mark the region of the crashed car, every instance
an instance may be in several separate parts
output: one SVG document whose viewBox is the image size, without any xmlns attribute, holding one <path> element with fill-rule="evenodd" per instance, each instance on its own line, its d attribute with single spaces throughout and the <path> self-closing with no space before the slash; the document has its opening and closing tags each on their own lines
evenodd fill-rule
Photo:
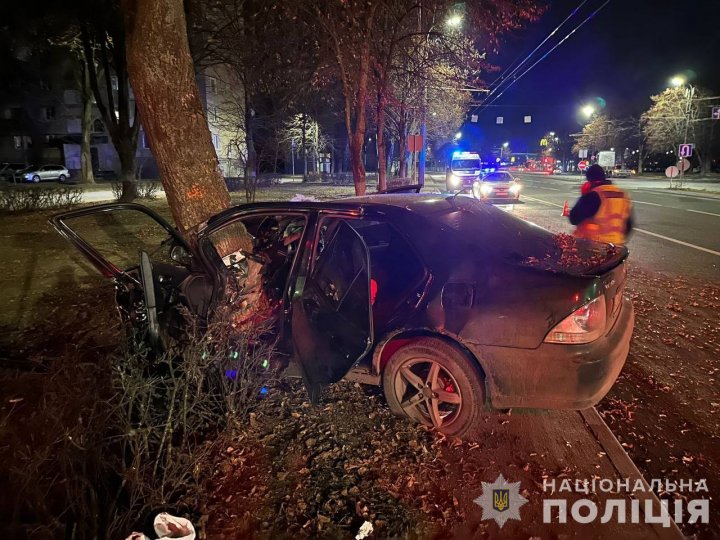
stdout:
<svg viewBox="0 0 720 540">
<path fill-rule="evenodd" d="M 391 410 L 450 435 L 463 436 L 489 411 L 514 408 L 583 409 L 598 403 L 613 385 L 627 357 L 634 321 L 633 307 L 624 296 L 627 248 L 556 235 L 466 195 L 384 194 L 326 202 L 278 202 L 235 206 L 201 224 L 193 247 L 158 214 L 142 205 L 115 203 L 68 211 L 52 218 L 52 224 L 100 271 L 115 282 L 118 305 L 127 318 L 157 340 L 179 306 L 207 320 L 226 296 L 229 285 L 246 274 L 248 260 L 260 263 L 263 293 L 278 305 L 275 324 L 277 352 L 291 356 L 315 402 L 324 386 L 345 378 L 382 386 Z M 239 246 L 232 242 L 239 223 L 252 237 L 251 245 Z M 138 253 L 135 237 L 154 246 Z M 126 247 L 129 254 L 123 262 L 111 260 Z M 148 232 L 151 224 L 161 231 L 153 236 Z"/>
</svg>

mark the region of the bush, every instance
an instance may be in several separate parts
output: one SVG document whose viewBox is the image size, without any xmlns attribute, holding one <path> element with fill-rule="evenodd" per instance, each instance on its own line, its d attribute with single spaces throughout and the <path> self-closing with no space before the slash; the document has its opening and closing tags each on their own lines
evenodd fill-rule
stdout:
<svg viewBox="0 0 720 540">
<path fill-rule="evenodd" d="M 13 411 L 4 420 L 5 447 L 12 463 L 7 494 L 14 501 L 7 509 L 24 520 L 12 524 L 16 536 L 23 537 L 30 531 L 46 533 L 45 537 L 103 538 L 122 538 L 142 526 L 142 521 L 155 510 L 171 509 L 197 522 L 199 503 L 205 499 L 214 456 L 225 448 L 236 427 L 243 426 L 269 376 L 269 347 L 261 345 L 262 327 L 247 327 L 238 332 L 226 319 L 201 330 L 199 324 L 191 324 L 185 339 L 160 356 L 136 345 L 98 361 L 86 361 L 81 354 L 50 365 L 48 374 L 25 374 L 33 380 L 37 403 L 24 409 L 25 416 Z M 28 388 L 27 381 L 17 380 L 17 388 Z"/>
<path fill-rule="evenodd" d="M 154 200 L 158 198 L 159 192 L 163 190 L 162 184 L 160 182 L 150 181 L 137 181 L 137 194 L 138 198 L 143 199 Z M 111 182 L 111 189 L 114 200 L 119 201 L 122 195 L 122 181 Z"/>
<path fill-rule="evenodd" d="M 83 191 L 76 187 L 5 187 L 0 190 L 0 210 L 8 212 L 16 212 L 63 208 L 79 204 L 82 200 Z"/>
</svg>

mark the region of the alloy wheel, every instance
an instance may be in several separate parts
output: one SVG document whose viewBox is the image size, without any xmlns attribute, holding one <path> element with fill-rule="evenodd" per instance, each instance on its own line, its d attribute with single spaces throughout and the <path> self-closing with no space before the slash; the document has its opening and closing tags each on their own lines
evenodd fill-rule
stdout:
<svg viewBox="0 0 720 540">
<path fill-rule="evenodd" d="M 400 405 L 408 416 L 418 418 L 425 423 L 438 429 L 446 427 L 456 419 L 462 410 L 462 398 L 459 385 L 450 371 L 439 363 L 429 358 L 413 358 L 405 361 L 395 375 L 394 385 L 395 395 L 400 398 Z"/>
</svg>

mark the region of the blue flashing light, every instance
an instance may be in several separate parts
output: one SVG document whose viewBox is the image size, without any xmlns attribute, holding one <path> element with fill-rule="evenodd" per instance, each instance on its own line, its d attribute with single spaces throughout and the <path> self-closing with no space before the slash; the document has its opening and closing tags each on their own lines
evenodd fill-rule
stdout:
<svg viewBox="0 0 720 540">
<path fill-rule="evenodd" d="M 267 387 L 263 386 L 260 390 L 260 395 L 263 396 L 267 395 L 268 391 Z"/>
<path fill-rule="evenodd" d="M 234 369 L 229 369 L 224 371 L 227 378 L 233 379 L 233 380 L 237 378 L 238 371 Z"/>
</svg>

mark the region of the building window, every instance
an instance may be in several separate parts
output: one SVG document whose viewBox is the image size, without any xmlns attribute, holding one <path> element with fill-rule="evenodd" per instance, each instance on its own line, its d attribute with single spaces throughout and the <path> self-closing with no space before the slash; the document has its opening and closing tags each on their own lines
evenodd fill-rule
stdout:
<svg viewBox="0 0 720 540">
<path fill-rule="evenodd" d="M 47 120 L 51 120 L 55 119 L 56 115 L 55 107 L 51 106 L 49 107 L 45 107 L 43 108 L 44 118 Z"/>
<path fill-rule="evenodd" d="M 496 124 L 503 124 L 504 122 L 504 117 L 500 116 L 499 116 L 497 117 L 496 118 Z"/>
<path fill-rule="evenodd" d="M 92 131 L 96 133 L 104 133 L 104 126 L 103 122 L 99 119 L 94 119 L 93 124 Z"/>
<path fill-rule="evenodd" d="M 211 76 L 207 76 L 206 79 L 206 89 L 207 93 L 211 93 L 212 94 L 216 93 L 216 80 L 215 78 Z"/>
<path fill-rule="evenodd" d="M 530 124 L 532 121 L 532 116 L 528 115 L 524 116 L 524 123 L 526 124 Z"/>
<path fill-rule="evenodd" d="M 13 137 L 14 143 L 14 148 L 17 149 L 22 149 L 22 136 L 15 136 Z"/>
<path fill-rule="evenodd" d="M 48 91 L 50 90 L 50 86 L 47 80 L 41 79 L 39 82 L 39 88 L 43 91 Z"/>
<path fill-rule="evenodd" d="M 112 90 L 117 91 L 118 89 L 118 77 L 113 75 L 112 77 L 111 75 L 111 84 Z"/>
<path fill-rule="evenodd" d="M 471 116 L 471 122 L 473 123 L 477 123 L 478 121 L 478 115 L 474 114 L 472 115 Z"/>
<path fill-rule="evenodd" d="M 218 117 L 217 111 L 217 107 L 215 106 L 209 106 L 208 109 L 208 119 L 213 122 L 216 122 Z"/>
<path fill-rule="evenodd" d="M 214 134 L 213 132 L 212 137 L 212 141 L 216 151 L 219 151 L 220 145 L 220 138 L 218 134 Z"/>
<path fill-rule="evenodd" d="M 145 149 L 150 149 L 150 145 L 145 132 L 141 132 L 142 143 L 142 147 Z"/>
</svg>

